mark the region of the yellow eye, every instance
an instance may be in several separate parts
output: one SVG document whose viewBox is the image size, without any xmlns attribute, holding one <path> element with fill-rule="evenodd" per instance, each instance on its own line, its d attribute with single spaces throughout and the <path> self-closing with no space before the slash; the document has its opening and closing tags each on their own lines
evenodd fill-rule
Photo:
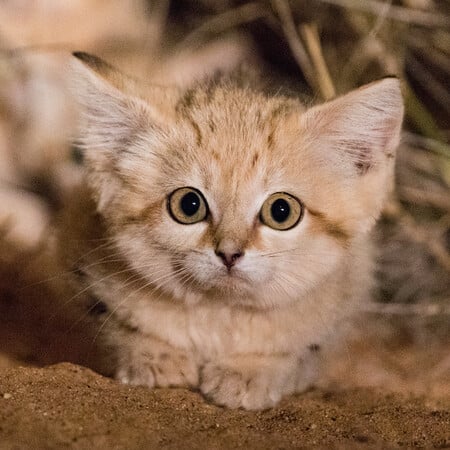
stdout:
<svg viewBox="0 0 450 450">
<path fill-rule="evenodd" d="M 193 224 L 204 220 L 208 214 L 208 206 L 201 192 L 192 187 L 183 187 L 172 192 L 168 198 L 168 210 L 174 220 L 182 224 Z"/>
<path fill-rule="evenodd" d="M 260 216 L 260 220 L 266 225 L 277 230 L 287 230 L 292 228 L 298 224 L 302 217 L 303 213 L 303 208 L 299 200 L 289 194 L 283 192 L 279 192 L 271 195 L 264 203 L 261 209 Z"/>
</svg>

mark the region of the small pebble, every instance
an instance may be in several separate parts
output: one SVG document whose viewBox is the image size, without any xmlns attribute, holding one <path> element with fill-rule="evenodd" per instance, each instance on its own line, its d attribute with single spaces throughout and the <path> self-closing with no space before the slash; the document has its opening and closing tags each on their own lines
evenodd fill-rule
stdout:
<svg viewBox="0 0 450 450">
<path fill-rule="evenodd" d="M 4 399 L 8 399 L 12 398 L 12 394 L 8 393 L 4 393 L 3 396 Z"/>
</svg>

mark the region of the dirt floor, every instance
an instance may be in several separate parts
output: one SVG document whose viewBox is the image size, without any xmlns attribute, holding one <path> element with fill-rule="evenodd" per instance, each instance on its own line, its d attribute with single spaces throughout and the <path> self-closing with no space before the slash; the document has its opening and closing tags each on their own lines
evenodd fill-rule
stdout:
<svg viewBox="0 0 450 450">
<path fill-rule="evenodd" d="M 312 447 L 329 448 L 394 448 L 403 447 L 450 448 L 450 395 L 439 398 L 388 393 L 366 388 L 342 390 L 316 390 L 284 400 L 276 409 L 255 413 L 225 410 L 206 403 L 198 393 L 180 389 L 150 389 L 122 385 L 80 366 L 64 363 L 45 368 L 9 367 L 0 370 L 0 449 L 89 448 L 203 448 L 214 449 L 243 447 L 263 449 Z"/>
</svg>

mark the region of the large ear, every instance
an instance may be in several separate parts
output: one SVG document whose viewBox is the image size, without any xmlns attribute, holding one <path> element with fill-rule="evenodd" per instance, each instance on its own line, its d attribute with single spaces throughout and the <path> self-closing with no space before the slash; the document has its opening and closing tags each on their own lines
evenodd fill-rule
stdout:
<svg viewBox="0 0 450 450">
<path fill-rule="evenodd" d="M 70 66 L 70 77 L 72 94 L 79 106 L 80 112 L 79 140 L 83 149 L 90 182 L 97 197 L 98 210 L 102 211 L 108 204 L 121 187 L 121 181 L 116 173 L 114 165 L 123 153 L 129 150 L 141 132 L 156 126 L 159 116 L 158 112 L 144 97 L 138 94 L 136 83 L 99 58 L 85 53 L 77 52 L 73 56 Z"/>
<path fill-rule="evenodd" d="M 128 142 L 130 133 L 142 123 L 149 122 L 153 111 L 148 102 L 136 95 L 134 87 L 135 81 L 123 75 L 110 65 L 99 58 L 82 52 L 74 52 L 71 64 L 71 86 L 73 94 L 81 109 L 82 121 L 82 128 L 81 132 L 83 140 L 89 148 L 93 148 L 102 147 L 99 152 L 107 150 L 112 151 L 124 143 Z"/>
<path fill-rule="evenodd" d="M 352 163 L 355 174 L 364 175 L 386 158 L 392 158 L 395 154 L 395 150 L 399 142 L 401 126 L 403 117 L 403 105 L 399 80 L 393 77 L 389 77 L 362 87 L 334 100 L 310 109 L 302 117 L 302 125 L 314 139 L 332 146 L 342 158 L 342 163 Z"/>
<path fill-rule="evenodd" d="M 375 218 L 379 215 L 385 198 L 392 184 L 396 148 L 399 144 L 403 113 L 403 104 L 399 80 L 393 77 L 389 77 L 362 87 L 334 100 L 312 108 L 301 116 L 301 127 L 305 146 L 312 147 L 317 157 L 334 170 L 337 175 L 343 179 L 355 195 L 359 210 L 368 217 Z"/>
</svg>

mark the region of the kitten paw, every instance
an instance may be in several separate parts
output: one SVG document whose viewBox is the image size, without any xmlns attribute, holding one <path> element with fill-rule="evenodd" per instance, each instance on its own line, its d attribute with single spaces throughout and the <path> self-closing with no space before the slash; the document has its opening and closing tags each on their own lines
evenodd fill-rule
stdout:
<svg viewBox="0 0 450 450">
<path fill-rule="evenodd" d="M 201 375 L 200 389 L 204 396 L 217 405 L 224 406 L 231 408 L 242 408 L 248 410 L 261 410 L 270 408 L 276 405 L 280 400 L 282 396 L 293 392 L 295 383 L 292 377 L 281 374 L 277 374 L 274 370 L 265 370 L 234 368 L 224 365 L 211 364 L 204 365 Z"/>
<path fill-rule="evenodd" d="M 165 349 L 151 348 L 137 353 L 135 349 L 119 361 L 118 369 L 116 372 L 116 379 L 126 384 L 137 385 L 144 385 L 150 387 L 193 387 L 198 385 L 198 370 L 194 360 L 184 353 L 171 349 Z"/>
</svg>

